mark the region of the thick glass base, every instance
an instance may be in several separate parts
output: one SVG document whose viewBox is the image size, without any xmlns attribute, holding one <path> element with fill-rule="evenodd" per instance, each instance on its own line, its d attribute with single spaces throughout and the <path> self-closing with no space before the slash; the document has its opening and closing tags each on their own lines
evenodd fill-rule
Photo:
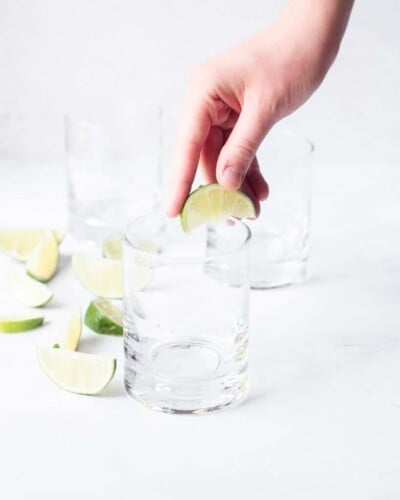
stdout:
<svg viewBox="0 0 400 500">
<path fill-rule="evenodd" d="M 125 366 L 125 388 L 128 394 L 148 408 L 169 413 L 198 414 L 216 411 L 240 402 L 245 398 L 247 391 L 247 374 L 246 365 L 242 364 L 240 373 L 236 372 L 220 375 L 221 359 L 220 354 L 208 343 L 196 342 L 174 343 L 164 344 L 153 352 L 151 369 L 141 366 L 134 360 L 127 358 Z"/>
<path fill-rule="evenodd" d="M 304 281 L 306 274 L 306 261 L 291 260 L 273 263 L 263 262 L 257 264 L 252 262 L 250 273 L 250 285 L 252 289 L 264 289 L 284 286 Z"/>
<path fill-rule="evenodd" d="M 307 231 L 292 230 L 283 232 L 261 231 L 255 228 L 252 237 L 250 248 L 250 286 L 254 289 L 263 289 L 283 286 L 303 281 L 305 277 L 306 273 L 308 250 L 308 235 Z"/>
<path fill-rule="evenodd" d="M 192 392 L 192 388 L 188 388 L 188 394 L 179 394 L 174 386 L 166 386 L 155 381 L 152 389 L 148 388 L 144 391 L 134 387 L 125 379 L 125 387 L 127 394 L 149 409 L 166 413 L 183 414 L 203 414 L 218 411 L 231 406 L 241 403 L 245 398 L 247 394 L 247 384 L 243 383 L 240 387 L 226 391 L 218 396 L 210 399 L 208 394 L 202 396 L 200 392 L 193 396 Z"/>
</svg>

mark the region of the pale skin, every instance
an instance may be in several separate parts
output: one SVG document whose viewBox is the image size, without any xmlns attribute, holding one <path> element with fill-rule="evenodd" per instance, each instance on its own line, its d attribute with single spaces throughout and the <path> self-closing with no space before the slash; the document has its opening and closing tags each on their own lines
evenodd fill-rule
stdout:
<svg viewBox="0 0 400 500">
<path fill-rule="evenodd" d="M 191 188 L 197 169 L 201 169 L 205 182 L 218 182 L 224 189 L 235 190 L 241 188 L 251 196 L 258 211 L 260 202 L 268 197 L 268 185 L 259 167 L 256 155 L 259 146 L 269 131 L 279 120 L 292 113 L 306 101 L 321 83 L 337 55 L 350 15 L 354 0 L 291 0 L 282 14 L 273 24 L 255 36 L 222 54 L 204 63 L 194 70 L 189 82 L 174 155 L 172 181 L 167 210 L 167 214 L 172 217 L 178 215 Z"/>
</svg>

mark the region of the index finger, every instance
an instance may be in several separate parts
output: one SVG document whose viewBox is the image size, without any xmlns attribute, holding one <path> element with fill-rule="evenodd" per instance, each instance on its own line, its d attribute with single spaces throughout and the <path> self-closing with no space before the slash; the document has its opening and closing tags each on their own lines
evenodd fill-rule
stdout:
<svg viewBox="0 0 400 500">
<path fill-rule="evenodd" d="M 179 214 L 184 202 L 190 191 L 195 176 L 199 161 L 201 151 L 209 133 L 211 126 L 209 115 L 203 103 L 199 101 L 195 104 L 191 103 L 187 108 L 183 115 L 180 125 L 180 130 L 175 148 L 173 164 L 173 173 L 167 210 L 167 215 L 173 217 Z"/>
</svg>

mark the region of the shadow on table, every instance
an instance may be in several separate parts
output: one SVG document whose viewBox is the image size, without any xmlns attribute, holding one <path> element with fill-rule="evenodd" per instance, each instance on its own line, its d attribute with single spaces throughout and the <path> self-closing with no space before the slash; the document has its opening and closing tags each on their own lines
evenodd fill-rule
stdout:
<svg viewBox="0 0 400 500">
<path fill-rule="evenodd" d="M 126 395 L 123 385 L 121 380 L 117 379 L 112 381 L 108 387 L 100 394 L 101 397 L 106 398 L 116 398 L 125 397 Z"/>
</svg>

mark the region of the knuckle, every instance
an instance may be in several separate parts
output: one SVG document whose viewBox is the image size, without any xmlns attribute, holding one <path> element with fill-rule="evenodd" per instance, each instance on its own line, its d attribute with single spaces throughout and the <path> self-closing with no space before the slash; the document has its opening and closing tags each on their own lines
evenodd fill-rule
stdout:
<svg viewBox="0 0 400 500">
<path fill-rule="evenodd" d="M 251 99 L 258 109 L 257 118 L 261 125 L 267 122 L 276 122 L 288 113 L 290 107 L 291 97 L 290 86 L 284 77 L 280 78 L 272 76 L 270 73 L 266 74 L 263 70 L 259 70 L 259 74 L 249 86 L 247 92 L 251 95 Z"/>
<path fill-rule="evenodd" d="M 186 137 L 185 146 L 189 153 L 193 150 L 196 150 L 200 148 L 202 144 L 201 145 L 201 141 L 197 139 L 198 138 L 191 136 Z"/>
<path fill-rule="evenodd" d="M 264 114 L 268 114 L 270 116 L 276 121 L 280 119 L 287 114 L 289 113 L 291 97 L 290 87 L 283 77 L 282 79 L 278 80 L 277 79 L 273 80 L 265 91 L 263 98 L 263 106 Z"/>
<path fill-rule="evenodd" d="M 208 85 L 209 83 L 214 81 L 215 71 L 214 64 L 210 61 L 205 61 L 194 68 L 191 72 L 189 76 L 189 83 L 193 86 L 201 86 Z"/>
<path fill-rule="evenodd" d="M 238 158 L 244 163 L 250 163 L 250 162 L 253 158 L 255 154 L 255 149 L 254 145 L 251 144 L 249 140 L 245 141 L 240 142 L 242 143 L 234 144 L 232 147 L 232 155 L 233 155 Z"/>
</svg>

